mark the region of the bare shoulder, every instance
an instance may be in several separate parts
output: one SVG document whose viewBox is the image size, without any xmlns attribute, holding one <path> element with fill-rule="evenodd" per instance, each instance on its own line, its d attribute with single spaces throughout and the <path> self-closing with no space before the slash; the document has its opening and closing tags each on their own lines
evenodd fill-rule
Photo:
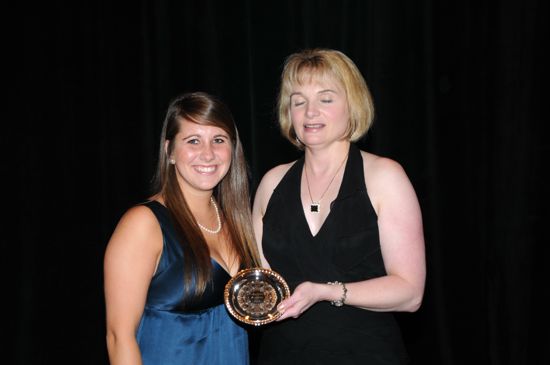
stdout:
<svg viewBox="0 0 550 365">
<path fill-rule="evenodd" d="M 118 224 L 130 225 L 135 226 L 136 229 L 142 228 L 146 229 L 159 224 L 152 210 L 144 205 L 136 205 L 127 210 L 121 218 Z"/>
<path fill-rule="evenodd" d="M 120 219 L 110 239 L 109 246 L 139 247 L 143 248 L 144 246 L 154 250 L 162 248 L 162 234 L 160 226 L 156 217 L 152 211 L 147 207 L 143 205 L 137 205 L 127 210 Z"/>
<path fill-rule="evenodd" d="M 362 151 L 365 183 L 367 187 L 368 194 L 375 209 L 379 214 L 379 209 L 382 203 L 391 201 L 402 202 L 406 200 L 415 200 L 416 198 L 414 190 L 410 181 L 406 173 L 401 164 L 396 161 L 386 157 L 382 157 L 374 154 Z"/>
<path fill-rule="evenodd" d="M 406 174 L 401 164 L 396 161 L 386 157 L 379 156 L 369 152 L 361 151 L 363 162 L 366 181 L 367 180 L 373 183 L 382 180 L 383 183 L 385 179 L 406 178 Z"/>
<path fill-rule="evenodd" d="M 279 183 L 287 172 L 293 166 L 296 161 L 288 163 L 279 165 L 273 168 L 266 172 L 262 178 L 261 184 L 275 188 Z"/>
<path fill-rule="evenodd" d="M 279 165 L 271 169 L 265 173 L 261 180 L 256 192 L 254 200 L 254 211 L 261 212 L 262 215 L 273 192 L 273 191 L 288 171 L 294 164 L 296 161 L 288 163 Z"/>
</svg>

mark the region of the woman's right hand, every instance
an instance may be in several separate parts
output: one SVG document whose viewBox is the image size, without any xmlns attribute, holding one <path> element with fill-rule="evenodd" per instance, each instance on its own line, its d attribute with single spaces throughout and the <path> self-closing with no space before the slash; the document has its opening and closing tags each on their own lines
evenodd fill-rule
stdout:
<svg viewBox="0 0 550 365">
<path fill-rule="evenodd" d="M 297 318 L 314 304 L 322 300 L 323 295 L 326 291 L 328 285 L 324 284 L 314 283 L 307 281 L 298 285 L 290 297 L 281 302 L 278 307 L 278 311 L 283 314 L 276 321 L 281 321 L 288 318 Z"/>
</svg>

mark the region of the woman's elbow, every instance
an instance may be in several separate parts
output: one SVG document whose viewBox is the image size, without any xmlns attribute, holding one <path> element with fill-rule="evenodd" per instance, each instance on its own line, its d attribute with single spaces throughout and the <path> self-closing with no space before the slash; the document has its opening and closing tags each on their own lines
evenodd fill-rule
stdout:
<svg viewBox="0 0 550 365">
<path fill-rule="evenodd" d="M 111 330 L 107 330 L 106 337 L 106 341 L 107 349 L 110 353 L 111 352 L 116 348 L 117 338 L 117 337 L 115 332 Z"/>
<path fill-rule="evenodd" d="M 406 304 L 402 309 L 403 311 L 408 312 L 415 312 L 419 310 L 422 304 L 424 291 L 423 290 L 415 290 L 415 292 L 411 293 L 410 299 L 408 300 Z"/>
<path fill-rule="evenodd" d="M 415 312 L 419 310 L 421 306 L 422 302 L 422 297 L 418 298 L 416 298 L 411 301 L 407 309 L 405 310 L 408 312 Z"/>
<path fill-rule="evenodd" d="M 119 348 L 128 346 L 131 342 L 135 341 L 135 337 L 131 336 L 127 331 L 119 331 L 112 329 L 107 329 L 106 336 L 106 343 L 108 352 L 111 353 L 116 352 Z"/>
</svg>

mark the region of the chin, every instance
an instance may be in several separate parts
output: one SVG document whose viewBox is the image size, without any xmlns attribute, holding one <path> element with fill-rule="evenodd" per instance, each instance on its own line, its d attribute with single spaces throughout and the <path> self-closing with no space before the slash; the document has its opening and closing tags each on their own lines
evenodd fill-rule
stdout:
<svg viewBox="0 0 550 365">
<path fill-rule="evenodd" d="M 201 190 L 212 190 L 221 182 L 222 178 L 217 178 L 208 181 L 204 181 L 197 184 L 196 187 L 197 188 Z"/>
</svg>

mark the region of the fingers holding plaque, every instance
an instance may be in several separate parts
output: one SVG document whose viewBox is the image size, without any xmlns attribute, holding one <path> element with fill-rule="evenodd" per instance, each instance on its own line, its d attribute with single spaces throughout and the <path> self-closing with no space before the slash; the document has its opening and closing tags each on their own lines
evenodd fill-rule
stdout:
<svg viewBox="0 0 550 365">
<path fill-rule="evenodd" d="M 225 304 L 230 313 L 238 320 L 247 324 L 258 326 L 274 321 L 282 315 L 277 310 L 278 303 L 290 296 L 290 291 L 288 286 L 284 279 L 278 274 L 272 270 L 261 268 L 253 268 L 240 271 L 225 285 L 224 298 Z"/>
</svg>

